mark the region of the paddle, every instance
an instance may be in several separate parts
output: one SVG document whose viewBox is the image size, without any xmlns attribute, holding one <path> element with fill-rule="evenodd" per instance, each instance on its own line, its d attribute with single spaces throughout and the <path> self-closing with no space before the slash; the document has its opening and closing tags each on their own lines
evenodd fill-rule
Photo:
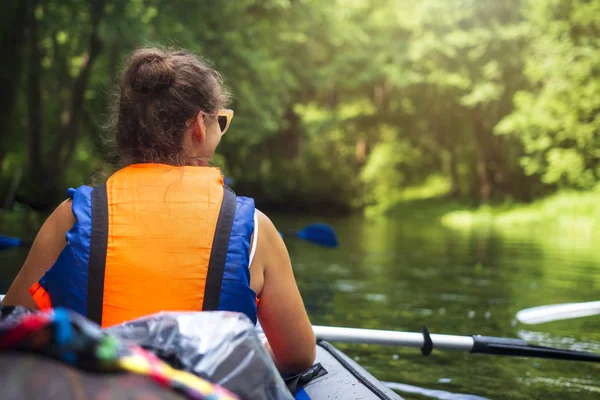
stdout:
<svg viewBox="0 0 600 400">
<path fill-rule="evenodd" d="M 430 334 L 425 327 L 423 333 L 414 333 L 393 331 L 320 326 L 312 326 L 317 338 L 334 342 L 346 342 L 368 344 L 388 345 L 420 348 L 423 355 L 429 355 L 433 349 L 452 350 L 473 353 L 523 357 L 532 357 L 565 360 L 600 362 L 600 354 L 566 350 L 555 348 L 531 345 L 520 339 L 488 337 L 478 335 L 468 336 L 460 336 L 437 334 Z"/>
<path fill-rule="evenodd" d="M 570 303 L 547 305 L 529 308 L 519 311 L 516 315 L 517 321 L 527 324 L 539 324 L 547 322 L 569 319 L 596 315 L 600 314 L 600 301 L 595 301 L 591 302 Z"/>
<path fill-rule="evenodd" d="M 32 244 L 32 240 L 24 240 L 19 238 L 13 237 L 4 236 L 0 235 L 0 250 L 1 250 L 13 247 L 30 247 Z"/>
<path fill-rule="evenodd" d="M 461 336 L 438 334 L 430 334 L 425 327 L 422 333 L 416 333 L 381 330 L 320 326 L 314 325 L 313 330 L 317 339 L 335 342 L 343 342 L 411 347 L 420 348 L 423 355 L 428 355 L 432 352 L 433 348 L 484 354 L 524 357 L 532 357 L 563 360 L 600 362 L 600 355 L 587 352 L 565 350 L 556 348 L 531 345 L 520 339 L 488 337 L 478 335 L 468 336 Z M 0 303 L 3 299 L 5 294 L 0 294 Z M 260 323 L 256 328 L 261 331 Z"/>
<path fill-rule="evenodd" d="M 291 236 L 326 247 L 338 247 L 338 241 L 334 229 L 329 225 L 321 223 L 313 223 L 297 231 L 286 231 L 285 235 Z M 232 186 L 234 182 L 232 178 L 224 176 L 224 181 L 225 185 Z M 283 239 L 284 234 L 280 231 L 280 235 Z"/>
<path fill-rule="evenodd" d="M 322 223 L 313 223 L 297 231 L 285 231 L 285 234 L 326 247 L 338 247 L 338 240 L 334 229 L 329 225 Z M 283 238 L 284 236 L 280 231 L 280 234 Z"/>
<path fill-rule="evenodd" d="M 292 231 L 285 233 L 294 237 L 326 247 L 337 247 L 338 243 L 336 234 L 333 228 L 327 224 L 317 223 L 313 223 L 298 231 Z M 24 240 L 19 238 L 0 235 L 0 250 L 2 250 L 14 247 L 30 247 L 32 244 L 32 240 Z"/>
</svg>

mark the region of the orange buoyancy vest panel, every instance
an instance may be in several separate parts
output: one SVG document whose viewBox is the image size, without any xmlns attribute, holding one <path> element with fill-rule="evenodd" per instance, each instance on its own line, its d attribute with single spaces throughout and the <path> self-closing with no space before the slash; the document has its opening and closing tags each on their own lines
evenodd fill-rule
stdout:
<svg viewBox="0 0 600 400">
<path fill-rule="evenodd" d="M 108 229 L 102 299 L 102 326 L 109 326 L 144 315 L 164 310 L 196 311 L 203 309 L 208 269 L 217 223 L 224 195 L 223 178 L 217 168 L 177 167 L 159 164 L 137 164 L 125 168 L 112 175 L 106 183 L 107 225 Z"/>
<path fill-rule="evenodd" d="M 250 248 L 254 227 L 255 208 L 253 199 L 239 196 L 223 184 L 223 179 L 218 168 L 200 167 L 178 167 L 159 164 L 135 164 L 118 171 L 105 183 L 93 188 L 85 185 L 68 190 L 76 223 L 66 232 L 66 244 L 55 263 L 29 290 L 38 308 L 67 307 L 106 327 L 160 311 L 226 310 L 244 313 L 255 323 L 257 319 L 257 297 L 250 285 Z"/>
<path fill-rule="evenodd" d="M 236 196 L 225 184 L 218 168 L 200 167 L 177 167 L 160 164 L 136 164 L 118 171 L 103 184 L 93 188 L 85 185 L 68 190 L 76 223 L 66 232 L 66 244 L 55 263 L 29 290 L 38 308 L 67 307 L 105 327 L 160 311 L 226 310 L 244 313 L 255 323 L 257 318 L 257 296 L 250 286 L 249 260 L 251 239 L 254 231 L 255 202 L 249 198 Z"/>
</svg>

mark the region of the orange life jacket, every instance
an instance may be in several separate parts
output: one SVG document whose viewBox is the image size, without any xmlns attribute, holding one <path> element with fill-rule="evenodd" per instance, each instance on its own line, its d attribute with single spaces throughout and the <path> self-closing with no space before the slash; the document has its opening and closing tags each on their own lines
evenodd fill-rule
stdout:
<svg viewBox="0 0 600 400">
<path fill-rule="evenodd" d="M 256 295 L 249 286 L 250 279 L 248 265 L 250 242 L 254 227 L 254 203 L 252 199 L 238 197 L 223 184 L 223 178 L 218 168 L 202 167 L 178 167 L 160 164 L 136 164 L 117 171 L 104 184 L 94 188 L 83 186 L 71 192 L 76 223 L 67 234 L 67 244 L 55 264 L 30 291 L 39 308 L 63 306 L 76 310 L 105 327 L 161 311 L 191 311 L 220 309 L 244 312 L 256 323 Z"/>
</svg>

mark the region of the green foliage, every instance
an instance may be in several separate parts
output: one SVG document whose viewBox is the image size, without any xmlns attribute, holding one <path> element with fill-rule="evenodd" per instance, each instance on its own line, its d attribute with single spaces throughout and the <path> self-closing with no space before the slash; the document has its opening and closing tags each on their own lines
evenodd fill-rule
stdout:
<svg viewBox="0 0 600 400">
<path fill-rule="evenodd" d="M 532 229 L 541 233 L 549 231 L 559 232 L 563 241 L 571 237 L 575 240 L 590 239 L 598 236 L 598 227 L 600 227 L 600 205 L 598 201 L 600 194 L 600 184 L 594 189 L 583 193 L 570 190 L 562 191 L 550 196 L 528 204 L 516 204 L 508 202 L 494 206 L 486 206 L 471 210 L 459 210 L 446 213 L 441 219 L 443 225 L 451 228 L 458 229 L 493 225 L 508 232 L 524 227 L 530 235 Z"/>
<path fill-rule="evenodd" d="M 524 146 L 525 154 L 520 160 L 526 175 L 539 175 L 545 184 L 564 187 L 591 188 L 599 181 L 600 173 L 600 21 L 597 17 L 600 10 L 600 1 L 564 1 L 554 0 L 549 2 L 531 1 L 527 8 L 532 39 L 525 72 L 533 85 L 533 90 L 519 91 L 515 97 L 515 110 L 497 126 L 497 133 L 518 136 Z"/>
<path fill-rule="evenodd" d="M 367 192 L 371 197 L 370 202 L 378 204 L 388 204 L 398 200 L 406 190 L 407 178 L 405 171 L 409 171 L 410 167 L 421 164 L 420 160 L 423 156 L 421 151 L 413 149 L 408 141 L 400 141 L 395 136 L 395 131 L 389 127 L 382 127 L 382 133 L 380 141 L 374 147 L 367 163 L 361 172 L 361 177 L 367 186 Z"/>
<path fill-rule="evenodd" d="M 143 0 L 125 2 L 113 0 L 50 0 L 24 8 L 11 3 L 3 33 L 13 38 L 4 55 L 16 64 L 3 66 L 3 76 L 15 75 L 14 79 L 1 81 L 9 99 L 1 121 L 5 133 L 0 141 L 0 184 L 3 194 L 20 169 L 26 171 L 15 199 L 39 209 L 48 209 L 62 198 L 66 187 L 89 183 L 92 170 L 102 170 L 106 155 L 102 130 L 124 56 L 137 47 L 156 44 L 187 48 L 212 60 L 233 92 L 236 117 L 213 162 L 234 179 L 236 192 L 256 197 L 260 206 L 357 209 L 371 203 L 387 207 L 406 198 L 408 188 L 428 186 L 430 176 L 443 181 L 449 195 L 486 202 L 506 198 L 529 200 L 557 187 L 592 188 L 600 178 L 599 128 L 600 122 L 600 63 L 598 15 L 600 1 L 471 0 L 383 1 L 241 0 L 236 2 Z"/>
</svg>

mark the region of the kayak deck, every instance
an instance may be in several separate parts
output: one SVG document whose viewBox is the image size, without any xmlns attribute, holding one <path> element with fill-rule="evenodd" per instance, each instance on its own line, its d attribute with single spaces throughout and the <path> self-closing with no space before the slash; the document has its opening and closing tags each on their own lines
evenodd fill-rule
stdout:
<svg viewBox="0 0 600 400">
<path fill-rule="evenodd" d="M 320 363 L 328 373 L 313 380 L 304 386 L 304 390 L 311 400 L 327 399 L 362 400 L 374 400 L 378 399 L 385 400 L 402 400 L 400 396 L 387 387 L 349 357 L 329 343 L 324 341 L 319 341 L 317 347 L 317 351 L 315 363 Z"/>
</svg>

